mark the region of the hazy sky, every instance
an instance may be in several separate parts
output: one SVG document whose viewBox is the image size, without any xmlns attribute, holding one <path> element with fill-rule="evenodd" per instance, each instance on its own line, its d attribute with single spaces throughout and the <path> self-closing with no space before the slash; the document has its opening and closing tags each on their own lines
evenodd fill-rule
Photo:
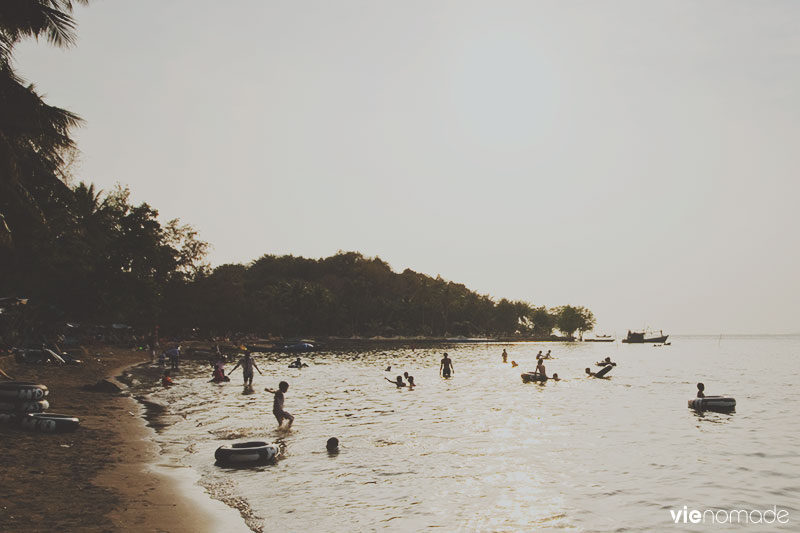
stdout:
<svg viewBox="0 0 800 533">
<path fill-rule="evenodd" d="M 594 311 L 601 331 L 613 333 L 648 326 L 672 333 L 798 332 L 800 195 L 800 2 L 673 1 L 653 2 L 485 1 L 299 1 L 97 0 L 77 11 L 79 43 L 65 52 L 31 41 L 17 49 L 17 69 L 55 104 L 79 113 L 87 123 L 76 135 L 83 154 L 78 176 L 108 191 L 118 182 L 131 186 L 135 201 L 148 201 L 165 219 L 179 217 L 213 245 L 211 263 L 247 262 L 266 253 L 323 257 L 342 249 L 383 257 L 398 271 L 407 268 L 457 281 L 483 293 L 546 305 L 585 305 Z"/>
</svg>

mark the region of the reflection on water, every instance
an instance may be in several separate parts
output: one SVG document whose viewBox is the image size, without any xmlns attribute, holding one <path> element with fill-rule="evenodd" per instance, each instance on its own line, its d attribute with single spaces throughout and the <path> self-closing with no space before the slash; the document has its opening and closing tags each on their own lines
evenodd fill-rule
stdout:
<svg viewBox="0 0 800 533">
<path fill-rule="evenodd" d="M 209 384 L 210 368 L 198 364 L 181 369 L 175 378 L 178 385 L 170 389 L 142 387 L 136 394 L 167 408 L 163 414 L 150 409 L 164 453 L 197 470 L 211 495 L 240 510 L 252 529 L 349 531 L 383 529 L 412 530 L 430 527 L 467 530 L 653 531 L 670 528 L 700 531 L 699 526 L 672 523 L 669 511 L 687 505 L 694 508 L 783 507 L 795 515 L 799 491 L 800 465 L 793 446 L 800 431 L 795 386 L 800 369 L 796 362 L 800 339 L 795 337 L 724 338 L 675 338 L 672 346 L 654 350 L 649 345 L 559 344 L 462 345 L 423 350 L 406 347 L 381 351 L 313 354 L 306 369 L 287 369 L 290 358 L 271 355 L 256 356 L 264 376 L 255 376 L 256 395 L 243 395 L 238 372 L 229 384 Z M 213 451 L 224 442 L 255 439 L 280 443 L 283 451 L 277 463 L 240 471 L 214 466 Z M 737 398 L 737 412 L 729 414 L 688 410 L 686 401 L 696 393 L 695 382 L 705 381 L 707 394 L 728 394 Z M 262 390 L 287 380 L 286 409 L 297 418 L 292 430 L 279 430 L 272 414 L 272 395 Z M 535 368 L 535 353 L 551 348 L 556 359 L 547 361 L 547 373 L 558 372 L 563 381 L 523 385 L 519 374 Z M 583 377 L 584 368 L 609 355 L 618 363 L 606 381 Z M 437 376 L 442 352 L 449 351 L 457 373 L 447 381 Z M 415 390 L 398 389 L 386 380 L 407 371 L 415 377 Z M 324 445 L 331 435 L 340 439 L 340 453 L 329 455 Z M 500 361 L 503 347 L 520 366 L 514 369 Z M 765 372 L 752 373 L 752 356 L 758 355 Z M 785 530 L 797 530 L 794 519 Z"/>
</svg>

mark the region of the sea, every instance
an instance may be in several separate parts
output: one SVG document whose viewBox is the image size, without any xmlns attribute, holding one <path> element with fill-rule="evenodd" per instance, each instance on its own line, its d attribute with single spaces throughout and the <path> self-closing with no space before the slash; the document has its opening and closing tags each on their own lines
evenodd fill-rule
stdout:
<svg viewBox="0 0 800 533">
<path fill-rule="evenodd" d="M 130 377 L 134 396 L 141 401 L 166 465 L 191 470 L 209 496 L 237 509 L 251 531 L 575 531 L 598 532 L 653 531 L 800 531 L 800 336 L 715 336 L 670 336 L 668 345 L 605 343 L 459 343 L 423 347 L 406 344 L 305 354 L 306 369 L 287 368 L 294 355 L 256 353 L 255 394 L 244 394 L 240 369 L 224 384 L 209 383 L 212 368 L 203 361 L 183 361 L 172 388 L 160 387 L 157 367 L 138 367 Z M 275 463 L 246 468 L 216 466 L 213 452 L 223 444 L 255 440 L 278 444 L 281 451 Z M 697 394 L 696 383 L 704 382 L 706 395 L 724 395 L 736 398 L 735 413 L 695 412 L 686 405 Z M 284 407 L 297 418 L 291 430 L 279 429 L 272 413 L 273 395 L 263 388 L 276 388 L 281 380 L 290 383 Z M 545 362 L 548 375 L 558 373 L 562 380 L 523 384 L 520 373 L 534 370 L 538 351 L 552 350 L 553 359 Z M 587 377 L 584 370 L 608 356 L 617 364 L 605 380 Z M 443 352 L 448 352 L 456 372 L 447 380 L 438 374 Z M 398 388 L 388 381 L 408 371 L 415 379 L 415 389 Z M 329 436 L 340 439 L 340 452 L 329 455 L 325 446 Z M 502 349 L 508 350 L 508 363 L 502 363 Z"/>
</svg>

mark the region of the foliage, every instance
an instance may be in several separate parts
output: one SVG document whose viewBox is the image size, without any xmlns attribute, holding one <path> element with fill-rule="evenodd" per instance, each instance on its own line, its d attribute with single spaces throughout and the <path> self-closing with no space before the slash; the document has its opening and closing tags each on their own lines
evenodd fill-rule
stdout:
<svg viewBox="0 0 800 533">
<path fill-rule="evenodd" d="M 591 311 L 583 307 L 575 307 L 568 305 L 555 309 L 556 321 L 556 327 L 563 333 L 569 337 L 573 337 L 575 332 L 583 332 L 592 330 L 595 324 L 595 317 Z"/>
</svg>

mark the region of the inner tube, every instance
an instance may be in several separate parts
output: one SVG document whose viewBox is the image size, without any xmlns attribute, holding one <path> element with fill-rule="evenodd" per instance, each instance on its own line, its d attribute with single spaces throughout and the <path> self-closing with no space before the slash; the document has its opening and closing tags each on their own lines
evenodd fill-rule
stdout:
<svg viewBox="0 0 800 533">
<path fill-rule="evenodd" d="M 0 412 L 7 413 L 39 413 L 49 409 L 49 402 L 46 400 L 40 400 L 38 401 L 4 402 L 0 402 Z"/>
<path fill-rule="evenodd" d="M 688 407 L 700 411 L 705 410 L 723 412 L 730 412 L 735 410 L 736 402 L 734 398 L 719 396 L 711 396 L 703 398 L 693 398 L 688 401 Z"/>
<path fill-rule="evenodd" d="M 47 386 L 30 382 L 2 382 L 0 385 L 0 399 L 6 400 L 40 400 L 49 394 Z"/>
<path fill-rule="evenodd" d="M 279 450 L 277 444 L 271 444 L 261 441 L 251 441 L 222 445 L 215 452 L 215 459 L 218 464 L 229 465 L 238 465 L 261 464 L 271 461 L 275 458 Z"/>
<path fill-rule="evenodd" d="M 528 372 L 521 374 L 521 376 L 523 383 L 536 382 L 543 382 L 547 381 L 548 377 L 532 372 Z"/>
<path fill-rule="evenodd" d="M 11 413 L 0 413 L 0 423 L 7 424 L 12 424 L 17 422 L 18 420 L 19 415 Z"/>
<path fill-rule="evenodd" d="M 27 430 L 49 433 L 56 433 L 73 431 L 77 429 L 80 423 L 78 418 L 70 415 L 45 413 L 25 415 L 21 420 L 20 426 Z"/>
</svg>

